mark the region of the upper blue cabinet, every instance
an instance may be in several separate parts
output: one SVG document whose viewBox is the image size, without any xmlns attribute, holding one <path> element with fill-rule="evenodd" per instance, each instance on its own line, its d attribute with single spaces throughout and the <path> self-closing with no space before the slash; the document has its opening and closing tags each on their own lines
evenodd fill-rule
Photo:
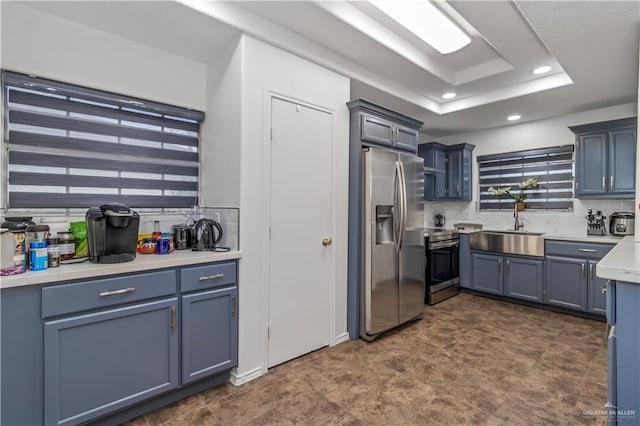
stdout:
<svg viewBox="0 0 640 426">
<path fill-rule="evenodd" d="M 472 197 L 472 152 L 475 146 L 470 144 L 444 145 L 437 142 L 432 142 L 418 145 L 418 155 L 424 159 L 424 166 L 430 170 L 425 176 L 425 200 L 452 200 L 471 201 Z"/>
<path fill-rule="evenodd" d="M 575 168 L 576 172 L 575 193 L 577 198 L 633 198 L 635 191 L 636 141 L 637 117 L 622 119 L 569 127 L 576 134 L 576 155 Z"/>
<path fill-rule="evenodd" d="M 358 99 L 347 103 L 352 112 L 352 119 L 351 126 L 352 132 L 359 131 L 359 135 L 353 135 L 365 145 L 374 145 L 385 146 L 410 152 L 416 153 L 418 144 L 418 131 L 421 127 L 423 123 L 419 121 L 381 106 L 362 99 Z M 353 111 L 357 111 L 357 114 L 353 114 Z"/>
</svg>

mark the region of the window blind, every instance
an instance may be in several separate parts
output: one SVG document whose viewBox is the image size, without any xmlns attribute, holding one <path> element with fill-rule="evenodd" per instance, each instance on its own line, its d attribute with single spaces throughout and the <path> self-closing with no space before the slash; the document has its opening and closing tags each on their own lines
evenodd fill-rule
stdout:
<svg viewBox="0 0 640 426">
<path fill-rule="evenodd" d="M 8 184 L 6 190 L 7 208 L 85 208 L 116 201 L 138 208 L 176 208 L 193 206 L 198 203 L 199 148 L 199 124 L 205 117 L 201 112 L 16 73 L 2 71 L 5 128 L 4 137 Z"/>
<path fill-rule="evenodd" d="M 511 193 L 516 194 L 520 192 L 519 183 L 530 178 L 539 178 L 537 187 L 525 190 L 526 195 L 526 209 L 535 209 L 564 210 L 573 208 L 573 145 L 556 147 L 522 151 L 477 157 L 479 176 L 479 209 L 484 210 L 512 210 L 514 206 L 514 200 L 507 197 L 494 196 L 488 191 L 490 187 L 497 188 L 511 187 Z"/>
</svg>

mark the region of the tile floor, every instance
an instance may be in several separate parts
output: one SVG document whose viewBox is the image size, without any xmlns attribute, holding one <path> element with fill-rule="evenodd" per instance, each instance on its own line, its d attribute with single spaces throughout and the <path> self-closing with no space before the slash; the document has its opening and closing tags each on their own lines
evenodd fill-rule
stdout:
<svg viewBox="0 0 640 426">
<path fill-rule="evenodd" d="M 323 349 L 271 369 L 266 375 L 239 387 L 226 384 L 133 420 L 129 425 L 233 425 L 346 424 L 381 425 L 480 424 L 529 425 L 606 423 L 606 418 L 584 416 L 583 410 L 602 410 L 606 401 L 606 359 L 605 323 L 507 303 L 462 293 L 434 307 L 426 307 L 424 319 L 410 324 L 371 343 L 357 341 Z"/>
</svg>

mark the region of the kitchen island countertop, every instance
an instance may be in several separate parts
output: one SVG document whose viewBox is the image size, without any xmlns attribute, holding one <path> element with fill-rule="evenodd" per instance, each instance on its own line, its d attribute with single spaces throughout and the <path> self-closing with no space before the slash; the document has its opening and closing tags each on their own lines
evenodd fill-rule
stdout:
<svg viewBox="0 0 640 426">
<path fill-rule="evenodd" d="M 238 251 L 220 252 L 199 252 L 188 250 L 183 250 L 164 255 L 158 255 L 152 254 L 148 255 L 138 254 L 134 261 L 114 264 L 105 264 L 85 262 L 74 264 L 64 264 L 59 267 L 49 269 L 42 271 L 28 271 L 22 274 L 0 277 L 0 288 L 7 288 L 39 284 L 54 284 L 60 282 L 79 279 L 93 279 L 105 276 L 174 267 L 236 259 L 241 258 L 242 253 Z"/>
<path fill-rule="evenodd" d="M 640 241 L 634 241 L 632 236 L 627 236 L 619 243 L 602 259 L 598 263 L 596 269 L 596 275 L 601 278 L 640 284 Z"/>
</svg>

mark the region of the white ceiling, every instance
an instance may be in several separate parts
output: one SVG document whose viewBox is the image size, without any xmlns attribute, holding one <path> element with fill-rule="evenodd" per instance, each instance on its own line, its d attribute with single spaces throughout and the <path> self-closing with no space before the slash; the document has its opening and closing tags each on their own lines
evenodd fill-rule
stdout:
<svg viewBox="0 0 640 426">
<path fill-rule="evenodd" d="M 240 33 L 244 32 L 341 73 L 352 79 L 352 98 L 364 97 L 423 120 L 425 133 L 435 137 L 507 125 L 506 117 L 514 112 L 523 116 L 521 122 L 636 101 L 638 90 L 638 58 L 640 27 L 640 1 L 463 1 L 437 2 L 438 6 L 458 23 L 473 40 L 469 46 L 448 55 L 441 55 L 364 1 L 242 1 L 236 2 L 179 0 L 179 2 L 57 1 L 28 2 L 24 4 L 118 35 L 203 62 L 211 61 L 217 51 Z M 551 65 L 552 72 L 535 77 L 530 70 L 541 65 Z M 446 91 L 454 91 L 459 95 L 448 102 L 440 97 Z"/>
</svg>

